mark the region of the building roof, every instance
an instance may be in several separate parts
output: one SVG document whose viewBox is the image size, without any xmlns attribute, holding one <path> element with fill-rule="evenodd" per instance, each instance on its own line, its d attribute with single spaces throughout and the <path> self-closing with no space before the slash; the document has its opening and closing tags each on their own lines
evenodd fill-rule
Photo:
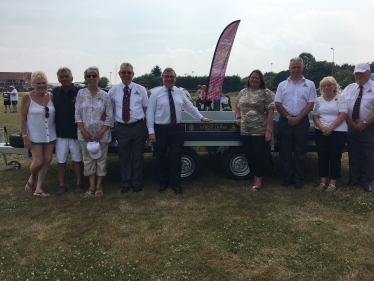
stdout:
<svg viewBox="0 0 374 281">
<path fill-rule="evenodd" d="M 0 80 L 25 80 L 27 77 L 29 73 L 30 72 L 0 72 Z"/>
</svg>

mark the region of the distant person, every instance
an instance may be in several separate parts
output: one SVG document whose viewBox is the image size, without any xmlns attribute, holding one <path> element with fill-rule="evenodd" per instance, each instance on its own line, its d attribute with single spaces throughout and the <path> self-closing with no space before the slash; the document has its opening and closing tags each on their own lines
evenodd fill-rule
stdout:
<svg viewBox="0 0 374 281">
<path fill-rule="evenodd" d="M 170 184 L 176 194 L 182 194 L 181 179 L 181 157 L 184 141 L 184 128 L 181 123 L 182 109 L 201 121 L 208 122 L 212 119 L 204 118 L 188 99 L 183 91 L 175 86 L 176 78 L 176 72 L 171 68 L 165 68 L 162 74 L 163 87 L 157 90 L 151 95 L 146 113 L 147 121 L 147 125 L 149 133 L 149 139 L 153 142 L 159 177 L 159 192 L 165 191 Z"/>
<path fill-rule="evenodd" d="M 278 87 L 272 87 L 271 91 L 275 94 L 276 94 L 277 88 Z"/>
<path fill-rule="evenodd" d="M 277 89 L 275 100 L 276 108 L 280 115 L 278 123 L 279 150 L 280 154 L 281 162 L 285 174 L 285 178 L 281 185 L 288 186 L 293 183 L 297 189 L 302 188 L 302 183 L 306 158 L 308 134 L 310 124 L 308 116 L 317 100 L 316 92 L 314 83 L 303 76 L 302 73 L 304 69 L 303 60 L 298 57 L 291 59 L 289 65 L 290 77 L 280 83 Z"/>
<path fill-rule="evenodd" d="M 150 86 L 151 85 L 147 84 L 143 87 L 145 87 L 147 93 L 148 99 L 152 93 L 150 90 Z"/>
<path fill-rule="evenodd" d="M 80 90 L 77 95 L 75 110 L 75 118 L 78 128 L 78 137 L 83 155 L 84 175 L 89 177 L 90 186 L 84 196 L 85 197 L 100 196 L 104 195 L 103 190 L 102 181 L 107 172 L 107 160 L 108 146 L 112 139 L 110 128 L 112 124 L 113 107 L 108 93 L 98 87 L 98 83 L 100 79 L 99 69 L 93 66 L 84 71 L 84 77 L 88 84 L 88 87 Z M 100 120 L 104 112 L 106 117 L 105 121 Z"/>
<path fill-rule="evenodd" d="M 55 109 L 52 101 L 54 96 L 47 91 L 48 83 L 45 73 L 41 71 L 36 71 L 31 74 L 31 84 L 34 90 L 23 95 L 21 107 L 21 132 L 25 148 L 31 150 L 32 156 L 32 162 L 30 166 L 30 170 L 31 174 L 25 187 L 26 192 L 33 192 L 34 196 L 47 197 L 51 196 L 43 188 L 43 184 L 49 168 L 52 157 L 54 146 L 56 141 L 55 120 Z M 34 189 L 36 181 L 37 183 L 35 190 Z"/>
<path fill-rule="evenodd" d="M 82 185 L 82 173 L 83 169 L 82 160 L 82 151 L 77 136 L 77 125 L 75 121 L 75 107 L 77 95 L 79 88 L 74 86 L 72 73 L 70 69 L 66 67 L 58 68 L 57 75 L 58 80 L 61 84 L 61 87 L 55 87 L 52 91 L 54 97 L 56 132 L 57 136 L 56 145 L 56 155 L 57 167 L 59 186 L 56 194 L 61 195 L 67 192 L 67 188 L 65 184 L 66 164 L 69 152 L 73 163 L 73 167 L 76 179 L 75 193 L 80 193 L 84 192 Z"/>
<path fill-rule="evenodd" d="M 366 63 L 360 63 L 355 66 L 354 71 L 355 82 L 347 86 L 341 94 L 346 98 L 348 106 L 348 112 L 347 119 L 348 129 L 347 144 L 349 159 L 349 179 L 348 186 L 361 185 L 365 192 L 372 192 L 371 182 L 374 178 L 374 118 L 374 81 L 370 80 L 370 73 L 371 75 L 370 65 Z"/>
<path fill-rule="evenodd" d="M 328 192 L 333 192 L 337 190 L 337 181 L 340 177 L 342 152 L 346 142 L 348 127 L 346 123 L 347 109 L 347 104 L 344 96 L 340 95 L 339 86 L 335 79 L 329 76 L 322 79 L 320 83 L 321 97 L 318 98 L 313 111 L 313 119 L 316 126 L 315 135 L 316 146 L 318 151 L 318 160 L 320 183 L 316 188 L 318 190 L 325 190 Z M 327 178 L 331 178 L 329 184 L 327 182 Z"/>
<path fill-rule="evenodd" d="M 135 192 L 142 192 L 143 165 L 143 152 L 146 139 L 147 130 L 145 120 L 145 114 L 148 104 L 148 98 L 144 87 L 133 82 L 134 73 L 133 66 L 129 63 L 122 63 L 118 73 L 122 81 L 108 92 L 113 105 L 114 113 L 114 119 L 116 122 L 115 131 L 116 129 L 116 137 L 118 144 L 118 150 L 121 178 L 120 187 L 123 194 L 128 193 L 131 189 Z"/>
<path fill-rule="evenodd" d="M 227 94 L 223 94 L 222 92 L 221 100 L 220 100 L 222 108 L 222 111 L 232 111 L 232 109 L 231 105 L 230 96 Z"/>
<path fill-rule="evenodd" d="M 266 172 L 267 159 L 269 151 L 269 145 L 272 138 L 272 131 L 274 111 L 275 106 L 274 101 L 274 93 L 267 89 L 266 86 L 264 76 L 260 70 L 254 70 L 250 74 L 245 88 L 239 92 L 238 96 L 235 103 L 236 122 L 240 127 L 241 138 L 243 143 L 248 164 L 250 170 L 254 176 L 253 185 L 249 186 L 251 191 L 259 191 L 262 187 L 262 179 Z"/>
<path fill-rule="evenodd" d="M 10 93 L 6 91 L 7 92 L 3 92 L 4 104 L 5 109 L 4 113 L 7 113 L 7 109 L 9 109 L 9 113 L 11 113 L 11 109 L 10 105 L 11 105 L 10 97 Z"/>
<path fill-rule="evenodd" d="M 12 113 L 17 113 L 18 94 L 18 92 L 13 85 L 11 86 L 10 87 L 10 91 L 11 91 L 10 95 L 10 99 L 13 107 L 13 109 Z"/>
</svg>

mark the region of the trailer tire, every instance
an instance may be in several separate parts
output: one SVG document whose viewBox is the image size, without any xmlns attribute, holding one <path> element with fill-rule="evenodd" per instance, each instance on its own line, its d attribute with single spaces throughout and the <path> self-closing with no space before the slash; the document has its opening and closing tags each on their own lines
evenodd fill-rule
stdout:
<svg viewBox="0 0 374 281">
<path fill-rule="evenodd" d="M 225 152 L 223 158 L 223 163 L 224 169 L 226 173 L 229 177 L 230 178 L 238 180 L 245 180 L 251 177 L 251 175 L 249 167 L 246 158 L 244 150 L 244 148 L 240 147 L 236 147 L 238 148 L 232 148 Z"/>
<path fill-rule="evenodd" d="M 9 136 L 9 140 L 10 146 L 17 148 L 24 148 L 24 145 L 23 138 L 22 138 L 20 133 L 14 133 Z"/>
<path fill-rule="evenodd" d="M 12 170 L 17 170 L 21 169 L 21 165 L 20 162 L 16 161 L 12 160 L 14 161 L 10 161 L 8 164 L 9 166 L 13 166 Z"/>
<path fill-rule="evenodd" d="M 193 180 L 198 176 L 200 169 L 200 161 L 199 157 L 195 151 L 189 148 L 183 148 L 181 158 L 181 180 L 185 181 L 189 181 Z"/>
</svg>

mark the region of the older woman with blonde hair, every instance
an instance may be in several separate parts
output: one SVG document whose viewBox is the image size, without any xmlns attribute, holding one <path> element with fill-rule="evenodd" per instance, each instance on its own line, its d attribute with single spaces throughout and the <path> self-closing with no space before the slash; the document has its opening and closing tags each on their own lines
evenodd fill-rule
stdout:
<svg viewBox="0 0 374 281">
<path fill-rule="evenodd" d="M 315 134 L 315 140 L 318 152 L 318 159 L 320 182 L 319 186 L 316 187 L 317 190 L 325 190 L 329 192 L 333 192 L 337 190 L 336 182 L 340 177 L 342 151 L 345 145 L 348 127 L 345 120 L 347 115 L 347 103 L 344 96 L 340 95 L 339 86 L 335 79 L 331 76 L 321 79 L 320 85 L 321 97 L 319 97 L 313 111 L 313 119 L 316 127 Z M 330 177 L 330 182 L 327 186 L 327 178 Z"/>
<path fill-rule="evenodd" d="M 82 89 L 78 92 L 76 101 L 75 118 L 78 128 L 78 140 L 81 146 L 83 157 L 84 171 L 84 175 L 89 177 L 90 186 L 88 190 L 84 197 L 99 196 L 103 195 L 102 181 L 107 172 L 106 168 L 107 160 L 108 146 L 112 139 L 110 129 L 113 122 L 113 106 L 108 93 L 102 90 L 98 86 L 98 82 L 100 78 L 99 69 L 93 66 L 85 70 L 84 77 L 88 84 L 87 88 Z M 100 120 L 103 114 L 107 115 L 105 121 Z"/>
<path fill-rule="evenodd" d="M 56 140 L 56 135 L 54 117 L 55 109 L 52 102 L 53 98 L 53 95 L 47 91 L 48 85 L 48 81 L 44 72 L 40 71 L 34 71 L 31 76 L 31 83 L 34 88 L 34 90 L 23 95 L 21 109 L 21 132 L 25 148 L 31 150 L 32 156 L 32 162 L 30 168 L 31 174 L 24 189 L 29 192 L 33 192 L 34 195 L 44 197 L 48 197 L 51 195 L 43 190 L 43 184 L 51 162 L 54 147 Z M 34 185 L 37 179 L 37 184 L 34 192 Z"/>
</svg>

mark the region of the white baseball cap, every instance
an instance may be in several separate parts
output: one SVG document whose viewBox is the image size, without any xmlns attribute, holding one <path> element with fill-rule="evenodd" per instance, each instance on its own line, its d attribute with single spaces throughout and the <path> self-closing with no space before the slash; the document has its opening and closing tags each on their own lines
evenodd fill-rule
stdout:
<svg viewBox="0 0 374 281">
<path fill-rule="evenodd" d="M 99 142 L 88 142 L 87 145 L 87 150 L 90 155 L 92 159 L 97 159 L 101 157 L 102 153 Z"/>
<path fill-rule="evenodd" d="M 369 64 L 365 63 L 358 63 L 360 64 L 356 64 L 354 69 L 354 73 L 358 72 L 362 72 L 361 73 L 365 72 L 369 70 L 370 72 L 370 68 Z"/>
</svg>

